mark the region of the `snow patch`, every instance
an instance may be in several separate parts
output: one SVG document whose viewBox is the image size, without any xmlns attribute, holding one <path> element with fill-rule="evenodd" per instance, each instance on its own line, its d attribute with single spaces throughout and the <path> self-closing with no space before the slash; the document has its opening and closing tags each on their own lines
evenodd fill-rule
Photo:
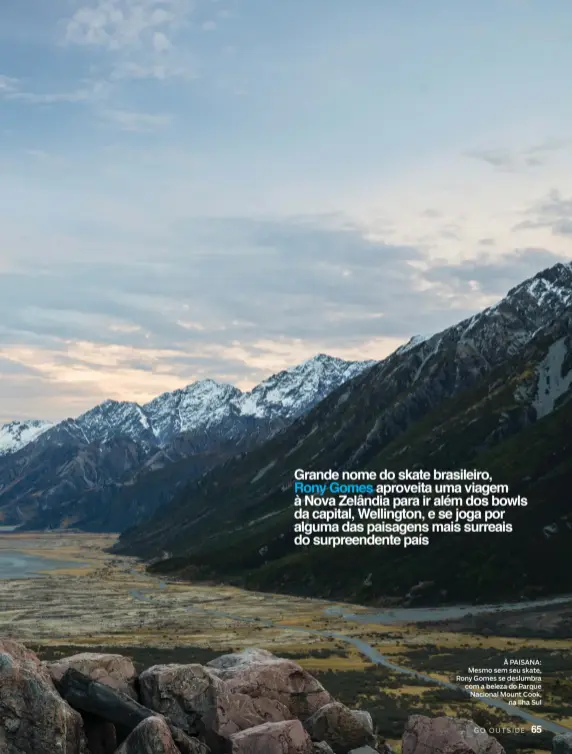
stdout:
<svg viewBox="0 0 572 754">
<path fill-rule="evenodd" d="M 275 466 L 277 460 L 273 460 L 265 467 L 261 469 L 251 481 L 250 483 L 253 484 L 259 481 L 271 468 Z"/>
<path fill-rule="evenodd" d="M 547 355 L 539 365 L 537 370 L 538 376 L 538 385 L 536 397 L 533 403 L 538 420 L 552 412 L 558 399 L 566 393 L 572 386 L 572 370 L 562 377 L 562 366 L 569 352 L 565 338 L 560 338 L 549 347 Z"/>
<path fill-rule="evenodd" d="M 0 426 L 0 456 L 16 452 L 35 440 L 42 434 L 52 427 L 54 423 L 38 420 L 33 420 L 29 421 L 14 421 Z"/>
<path fill-rule="evenodd" d="M 433 337 L 433 334 L 418 334 L 413 336 L 412 336 L 408 342 L 398 348 L 395 352 L 402 354 L 425 342 Z"/>
</svg>

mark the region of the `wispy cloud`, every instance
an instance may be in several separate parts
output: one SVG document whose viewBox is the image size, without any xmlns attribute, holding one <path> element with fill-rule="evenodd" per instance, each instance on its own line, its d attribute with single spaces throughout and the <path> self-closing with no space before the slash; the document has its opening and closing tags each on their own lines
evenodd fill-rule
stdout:
<svg viewBox="0 0 572 754">
<path fill-rule="evenodd" d="M 177 37 L 187 24 L 194 7 L 192 0 L 96 0 L 91 4 L 80 7 L 65 24 L 64 41 L 69 44 L 105 50 L 110 57 L 110 69 L 109 74 L 112 79 L 145 78 L 165 79 L 175 77 L 192 78 L 197 75 L 196 64 L 188 50 L 177 45 Z"/>
<path fill-rule="evenodd" d="M 16 91 L 18 87 L 18 79 L 4 75 L 0 75 L 0 94 L 10 93 Z"/>
<path fill-rule="evenodd" d="M 76 88 L 65 91 L 52 91 L 42 92 L 29 90 L 23 81 L 13 78 L 8 80 L 6 85 L 2 87 L 2 80 L 0 77 L 0 96 L 9 101 L 21 102 L 36 105 L 48 105 L 60 103 L 90 103 L 95 104 L 102 101 L 109 95 L 111 88 L 106 81 L 81 80 Z"/>
<path fill-rule="evenodd" d="M 498 148 L 492 149 L 471 150 L 466 152 L 465 156 L 482 161 L 501 172 L 514 172 L 531 167 L 538 167 L 544 165 L 551 154 L 569 148 L 572 144 L 572 139 L 562 139 L 552 138 L 530 147 L 521 149 Z"/>
<path fill-rule="evenodd" d="M 147 133 L 161 130 L 169 126 L 172 121 L 172 116 L 168 114 L 158 114 L 116 109 L 104 109 L 100 114 L 103 120 L 117 126 L 121 130 L 136 133 Z"/>
<path fill-rule="evenodd" d="M 557 190 L 552 190 L 547 197 L 534 204 L 523 213 L 528 217 L 514 226 L 513 230 L 520 231 L 524 230 L 548 228 L 555 236 L 572 237 L 572 197 L 566 198 Z"/>
<path fill-rule="evenodd" d="M 107 397 L 141 398 L 207 376 L 246 386 L 321 350 L 350 358 L 381 357 L 417 332 L 435 331 L 486 305 L 543 265 L 571 257 L 570 141 L 548 136 L 572 133 L 572 114 L 562 99 L 572 61 L 572 49 L 562 31 L 572 22 L 572 4 L 560 2 L 547 14 L 542 3 L 522 3 L 517 23 L 508 2 L 481 0 L 478 25 L 469 4 L 443 0 L 439 15 L 421 3 L 417 14 L 408 13 L 405 4 L 364 0 L 357 15 L 348 0 L 329 0 L 327 15 L 319 3 L 224 0 L 30 0 L 0 4 L 0 135 L 0 411 L 5 415 L 66 416 Z"/>
</svg>

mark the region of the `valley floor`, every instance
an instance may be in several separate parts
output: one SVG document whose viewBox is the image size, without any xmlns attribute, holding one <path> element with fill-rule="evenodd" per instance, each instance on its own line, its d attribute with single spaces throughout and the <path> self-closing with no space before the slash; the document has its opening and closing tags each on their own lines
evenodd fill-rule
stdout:
<svg viewBox="0 0 572 754">
<path fill-rule="evenodd" d="M 45 658 L 96 648 L 128 653 L 142 666 L 158 662 L 204 662 L 221 653 L 250 646 L 263 647 L 279 655 L 291 657 L 320 678 L 328 690 L 343 701 L 371 711 L 381 733 L 395 743 L 400 737 L 406 717 L 413 712 L 455 714 L 475 719 L 483 725 L 532 726 L 475 701 L 461 698 L 453 691 L 375 665 L 354 646 L 340 639 L 302 632 L 298 628 L 337 633 L 367 642 L 396 665 L 421 671 L 435 679 L 450 680 L 471 665 L 485 666 L 505 655 L 542 658 L 544 674 L 544 706 L 534 708 L 534 714 L 572 729 L 572 634 L 566 631 L 572 610 L 570 604 L 551 608 L 552 621 L 543 621 L 543 637 L 533 636 L 534 610 L 522 616 L 495 616 L 496 622 L 456 621 L 448 624 L 390 625 L 356 623 L 324 612 L 326 608 L 342 607 L 359 613 L 360 607 L 281 595 L 248 592 L 228 586 L 165 583 L 146 573 L 143 565 L 134 559 L 106 553 L 116 536 L 70 533 L 0 534 L 0 554 L 14 551 L 66 563 L 65 569 L 50 569 L 37 578 L 0 580 L 0 633 L 29 645 Z M 498 735 L 508 751 L 549 750 L 551 734 Z"/>
</svg>

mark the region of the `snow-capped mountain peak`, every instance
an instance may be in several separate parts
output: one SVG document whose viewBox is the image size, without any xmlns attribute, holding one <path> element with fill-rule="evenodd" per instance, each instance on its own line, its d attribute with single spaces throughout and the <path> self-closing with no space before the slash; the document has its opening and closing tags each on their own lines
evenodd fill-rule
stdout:
<svg viewBox="0 0 572 754">
<path fill-rule="evenodd" d="M 175 436 L 199 428 L 205 428 L 217 423 L 224 419 L 228 413 L 228 406 L 241 396 L 241 391 L 236 387 L 210 379 L 198 381 L 180 389 L 162 394 L 142 407 L 152 426 L 155 436 L 160 444 L 167 442 Z"/>
<path fill-rule="evenodd" d="M 149 449 L 163 447 L 180 435 L 195 431 L 200 432 L 215 429 L 232 439 L 237 424 L 254 418 L 269 422 L 290 421 L 308 410 L 331 391 L 376 362 L 351 362 L 324 354 L 318 355 L 290 369 L 284 370 L 264 381 L 247 393 L 232 385 L 211 379 L 199 380 L 175 391 L 163 393 L 146 404 L 108 399 L 74 419 L 68 419 L 54 426 L 39 422 L 28 422 L 18 430 L 18 421 L 0 428 L 0 455 L 19 450 L 47 430 L 52 430 L 46 439 L 58 442 L 76 441 L 84 443 L 107 442 L 120 435 L 142 444 Z"/>
<path fill-rule="evenodd" d="M 527 297 L 538 306 L 548 307 L 554 303 L 558 305 L 572 305 L 572 263 L 557 263 L 557 264 L 538 273 L 532 278 L 523 282 L 509 291 L 506 298 Z"/>
<path fill-rule="evenodd" d="M 245 430 L 245 422 L 260 420 L 272 423 L 289 422 L 306 412 L 340 385 L 374 365 L 374 361 L 352 362 L 320 353 L 294 367 L 278 372 L 245 393 L 235 386 L 210 379 L 201 380 L 174 391 L 165 393 L 143 405 L 127 401 L 107 400 L 75 419 L 68 419 L 55 425 L 42 421 L 14 422 L 0 427 L 0 455 L 14 452 L 37 440 L 63 442 L 74 440 L 87 443 L 107 441 L 116 436 L 128 437 L 150 449 L 164 447 L 179 435 L 215 429 L 231 440 L 239 424 Z M 435 335 L 416 335 L 387 358 L 393 363 L 409 351 L 421 357 L 420 373 L 440 349 L 454 348 L 460 354 L 472 353 L 476 364 L 484 358 L 484 352 L 509 356 L 531 338 L 537 329 L 572 308 L 572 263 L 559 263 L 516 286 L 498 303 Z"/>
<path fill-rule="evenodd" d="M 0 456 L 15 452 L 34 440 L 53 426 L 51 422 L 36 420 L 30 420 L 28 421 L 13 421 L 0 426 Z"/>
<path fill-rule="evenodd" d="M 291 369 L 282 371 L 272 376 L 255 387 L 250 392 L 243 394 L 240 405 L 240 414 L 258 417 L 279 415 L 288 419 L 293 419 L 305 412 L 313 405 L 324 398 L 337 387 L 377 363 L 373 361 L 351 362 L 321 353 Z"/>
</svg>

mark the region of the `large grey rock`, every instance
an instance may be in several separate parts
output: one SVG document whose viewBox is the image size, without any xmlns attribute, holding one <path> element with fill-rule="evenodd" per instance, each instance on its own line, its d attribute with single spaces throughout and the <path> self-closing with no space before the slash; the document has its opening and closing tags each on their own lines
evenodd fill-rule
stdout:
<svg viewBox="0 0 572 754">
<path fill-rule="evenodd" d="M 313 754 L 313 746 L 310 738 L 299 720 L 293 720 L 277 723 L 268 723 L 231 735 L 232 754 Z"/>
<path fill-rule="evenodd" d="M 116 754 L 181 754 L 174 741 L 166 721 L 162 717 L 153 716 L 145 719 L 134 729 L 120 747 L 116 750 Z M 207 754 L 207 747 L 196 739 L 188 738 L 185 742 L 185 749 L 188 754 Z"/>
<path fill-rule="evenodd" d="M 72 667 L 94 680 L 127 694 L 137 700 L 134 684 L 137 674 L 131 659 L 119 654 L 93 653 L 86 652 L 74 655 L 50 662 L 44 663 L 52 679 L 57 684 L 61 679 L 68 668 Z"/>
<path fill-rule="evenodd" d="M 249 647 L 239 652 L 222 655 L 208 662 L 206 667 L 210 668 L 217 672 L 222 678 L 225 671 L 233 672 L 231 671 L 242 669 L 251 665 L 269 664 L 273 662 L 281 662 L 283 658 L 279 658 L 267 650 L 258 648 Z"/>
<path fill-rule="evenodd" d="M 288 709 L 278 701 L 267 698 L 252 698 L 246 694 L 233 692 L 226 682 L 214 675 L 209 669 L 197 664 L 184 665 L 172 664 L 154 666 L 144 671 L 139 679 L 142 701 L 148 707 L 166 716 L 176 725 L 186 732 L 193 730 L 196 718 L 200 717 L 205 726 L 219 735 L 227 737 L 234 733 L 268 722 L 279 722 L 292 717 Z"/>
<path fill-rule="evenodd" d="M 359 710 L 355 709 L 351 712 L 357 719 L 361 721 L 364 727 L 371 732 L 372 736 L 374 733 L 374 727 L 373 720 L 371 715 L 368 711 L 364 710 Z"/>
<path fill-rule="evenodd" d="M 295 718 L 306 719 L 321 707 L 334 700 L 319 682 L 298 664 L 287 659 L 279 658 L 264 650 L 254 649 L 217 658 L 208 665 L 209 670 L 225 681 L 232 692 L 246 694 L 253 698 L 265 698 L 275 700 L 285 706 Z"/>
<path fill-rule="evenodd" d="M 552 748 L 553 754 L 572 754 L 572 731 L 568 733 L 556 735 L 553 739 Z"/>
<path fill-rule="evenodd" d="M 364 713 L 360 711 L 353 711 L 341 703 L 335 701 L 323 706 L 304 722 L 304 726 L 313 740 L 327 742 L 336 754 L 346 754 L 353 749 L 363 746 L 373 744 L 375 740 L 371 718 L 368 713 Z"/>
<path fill-rule="evenodd" d="M 481 729 L 473 720 L 462 718 L 443 717 L 431 718 L 420 715 L 414 715 L 408 719 L 402 740 L 402 754 L 505 754 L 504 750 L 500 743 Z"/>
<path fill-rule="evenodd" d="M 0 752 L 12 754 L 53 754 L 58 751 L 67 754 L 87 754 L 87 744 L 81 716 L 60 697 L 47 671 L 42 666 L 38 657 L 23 646 L 10 640 L 0 640 Z"/>
</svg>

